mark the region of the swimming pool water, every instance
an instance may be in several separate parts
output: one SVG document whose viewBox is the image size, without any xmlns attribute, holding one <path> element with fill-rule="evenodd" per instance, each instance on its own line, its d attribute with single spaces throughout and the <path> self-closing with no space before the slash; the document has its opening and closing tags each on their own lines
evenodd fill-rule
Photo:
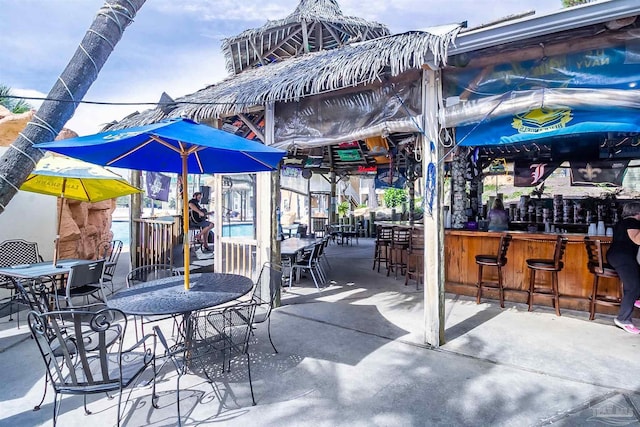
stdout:
<svg viewBox="0 0 640 427">
<path fill-rule="evenodd" d="M 253 237 L 253 223 L 236 223 L 234 224 L 224 224 L 222 231 L 224 237 Z M 126 247 L 130 244 L 130 236 L 129 221 L 112 221 L 111 231 L 114 233 L 114 240 L 121 240 Z"/>
</svg>

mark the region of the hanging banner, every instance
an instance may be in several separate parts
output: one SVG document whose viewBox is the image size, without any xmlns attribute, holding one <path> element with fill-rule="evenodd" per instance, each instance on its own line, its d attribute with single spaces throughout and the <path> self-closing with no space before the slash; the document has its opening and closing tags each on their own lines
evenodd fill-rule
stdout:
<svg viewBox="0 0 640 427">
<path fill-rule="evenodd" d="M 628 160 L 604 160 L 598 161 L 581 162 L 575 161 L 570 162 L 571 172 L 571 186 L 594 186 L 599 185 L 618 186 L 622 186 L 622 182 L 629 162 Z"/>
<path fill-rule="evenodd" d="M 635 133 L 640 132 L 640 111 L 632 109 L 617 109 L 611 108 L 576 111 L 568 108 L 558 110 L 539 109 L 474 125 L 458 127 L 456 131 L 456 137 L 461 146 L 492 146 L 525 143 L 545 138 L 574 136 L 578 134 L 586 134 L 612 132 L 621 133 Z"/>
<path fill-rule="evenodd" d="M 528 142 L 544 138 L 569 136 L 578 134 L 611 132 L 634 133 L 640 132 L 640 92 L 636 86 L 640 78 L 640 46 L 636 43 L 622 43 L 618 46 L 557 55 L 527 61 L 497 64 L 489 70 L 470 67 L 457 69 L 443 74 L 445 93 L 444 97 L 450 101 L 442 114 L 442 121 L 448 127 L 456 127 L 456 141 L 463 146 L 490 146 Z"/>
<path fill-rule="evenodd" d="M 154 200 L 164 201 L 167 202 L 169 198 L 169 193 L 171 178 L 160 173 L 152 172 L 146 172 L 145 178 L 146 184 L 146 193 L 148 197 Z"/>
<path fill-rule="evenodd" d="M 548 56 L 543 60 L 539 59 L 495 64 L 489 70 L 471 67 L 459 68 L 443 73 L 445 98 L 458 96 L 466 102 L 477 99 L 481 99 L 513 91 L 524 91 L 542 88 L 620 89 L 625 90 L 633 89 L 640 80 L 640 47 L 638 43 L 621 42 L 619 46 Z"/>
<path fill-rule="evenodd" d="M 405 172 L 404 168 L 399 169 L 381 168 L 379 166 L 375 180 L 375 189 L 394 188 L 398 188 L 400 189 L 404 188 L 406 181 Z"/>
<path fill-rule="evenodd" d="M 560 166 L 560 162 L 540 162 L 516 161 L 514 164 L 514 187 L 531 187 L 536 186 L 544 182 L 549 175 L 558 167 Z"/>
<path fill-rule="evenodd" d="M 337 144 L 347 141 L 355 141 L 381 135 L 385 129 L 393 133 L 408 133 L 421 131 L 418 125 L 422 119 L 422 80 L 418 70 L 412 70 L 393 78 L 379 87 L 368 87 L 354 92 L 342 93 L 338 95 L 331 93 L 320 96 L 307 97 L 295 102 L 279 102 L 275 104 L 274 147 L 286 148 L 294 144 L 301 148 L 313 146 Z"/>
</svg>

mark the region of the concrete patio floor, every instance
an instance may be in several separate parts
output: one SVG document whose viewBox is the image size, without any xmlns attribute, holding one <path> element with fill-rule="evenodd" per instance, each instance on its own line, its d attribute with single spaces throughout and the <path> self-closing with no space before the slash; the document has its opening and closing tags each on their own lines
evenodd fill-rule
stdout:
<svg viewBox="0 0 640 427">
<path fill-rule="evenodd" d="M 282 293 L 283 306 L 272 312 L 272 337 L 279 352 L 274 354 L 266 335 L 266 324 L 259 325 L 250 349 L 252 377 L 257 406 L 252 406 L 246 367 L 240 357 L 229 374 L 221 374 L 211 383 L 195 375 L 186 375 L 181 381 L 181 405 L 183 425 L 266 426 L 345 426 L 502 425 L 506 426 L 571 425 L 640 425 L 640 336 L 633 336 L 612 325 L 612 316 L 598 315 L 595 321 L 589 321 L 587 313 L 564 310 L 560 318 L 548 307 L 537 307 L 530 313 L 524 305 L 510 303 L 502 310 L 495 300 L 478 305 L 468 297 L 446 295 L 446 343 L 436 350 L 423 343 L 423 293 L 412 284 L 404 287 L 404 280 L 372 271 L 373 240 L 361 238 L 358 246 L 330 245 L 327 251 L 332 268 L 328 275 L 332 282 L 319 293 L 309 278 Z M 20 329 L 5 317 L 0 319 L 0 425 L 19 426 L 51 425 L 53 394 L 50 389 L 41 411 L 31 411 L 43 392 L 44 370 L 35 345 L 29 338 L 23 312 Z M 167 426 L 176 424 L 175 372 L 167 366 L 158 379 L 159 410 L 150 406 L 150 387 L 134 388 L 123 424 L 133 426 Z M 89 408 L 94 415 L 84 415 L 81 397 L 63 396 L 59 426 L 115 425 L 117 400 L 100 395 L 89 398 Z M 119 265 L 120 287 L 129 266 Z"/>
</svg>

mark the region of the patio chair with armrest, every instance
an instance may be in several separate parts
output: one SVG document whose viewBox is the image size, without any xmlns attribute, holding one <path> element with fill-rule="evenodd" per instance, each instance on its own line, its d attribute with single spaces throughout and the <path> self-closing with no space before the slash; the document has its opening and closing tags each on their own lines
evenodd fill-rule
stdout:
<svg viewBox="0 0 640 427">
<path fill-rule="evenodd" d="M 253 405 L 256 405 L 252 384 L 251 376 L 249 348 L 249 340 L 256 307 L 256 303 L 240 303 L 232 306 L 228 306 L 221 310 L 205 310 L 192 313 L 189 322 L 189 335 L 183 347 L 171 347 L 158 326 L 154 326 L 154 330 L 161 344 L 165 350 L 165 355 L 173 364 L 178 375 L 176 383 L 176 399 L 178 419 L 177 425 L 181 425 L 180 398 L 180 378 L 189 372 L 198 375 L 204 375 L 210 383 L 214 382 L 216 366 L 221 366 L 221 373 L 229 372 L 231 367 L 231 359 L 235 356 L 242 355 L 246 356 L 248 377 Z"/>
<path fill-rule="evenodd" d="M 15 280 L 14 284 L 22 304 L 28 305 L 31 310 L 38 313 L 46 313 L 52 311 L 52 305 L 54 301 L 54 295 L 50 289 L 50 284 L 47 279 L 41 280 Z M 95 304 L 90 306 L 72 307 L 75 310 L 85 310 L 96 311 L 106 308 L 106 304 Z M 34 406 L 34 411 L 39 410 L 46 397 L 47 389 L 49 378 L 45 375 L 45 380 L 43 394 L 39 403 Z M 86 350 L 93 350 L 98 343 L 98 340 L 91 340 L 85 343 Z M 65 319 L 61 316 L 59 319 L 62 325 L 61 334 L 67 334 L 67 330 L 64 326 Z M 111 333 L 107 342 L 111 342 L 118 337 Z M 58 357 L 63 356 L 59 350 L 53 353 Z M 70 335 L 69 339 L 73 339 Z"/>
<path fill-rule="evenodd" d="M 126 316 L 121 311 L 113 309 L 103 309 L 96 312 L 72 309 L 44 313 L 30 312 L 28 316 L 29 325 L 38 347 L 55 394 L 53 406 L 53 426 L 57 424 L 61 401 L 57 398 L 65 394 L 83 395 L 85 414 L 91 414 L 86 405 L 86 397 L 90 394 L 118 392 L 117 425 L 119 426 L 123 414 L 121 410 L 123 390 L 135 383 L 150 365 L 154 370 L 152 396 L 152 402 L 155 406 L 155 379 L 156 375 L 155 356 L 156 337 L 152 335 L 146 336 L 126 350 L 123 345 L 127 323 Z M 143 342 L 150 346 L 147 350 L 143 350 Z M 64 323 L 60 322 L 62 318 L 69 319 Z"/>
<path fill-rule="evenodd" d="M 43 262 L 43 258 L 40 256 L 37 243 L 19 239 L 4 240 L 0 245 L 0 267 L 8 267 L 13 265 L 26 264 L 31 264 Z M 20 303 L 13 280 L 8 277 L 0 275 L 0 287 L 10 291 L 10 296 L 0 300 L 0 307 L 9 307 L 9 320 L 13 320 L 13 305 Z M 18 318 L 18 327 L 19 325 L 19 316 Z"/>
<path fill-rule="evenodd" d="M 110 241 L 103 241 L 98 246 L 97 255 L 97 259 L 105 259 L 105 265 L 103 275 L 103 285 L 110 285 L 112 294 L 114 291 L 114 285 L 113 280 L 119 257 L 123 247 L 123 242 L 120 240 L 114 240 Z"/>
</svg>

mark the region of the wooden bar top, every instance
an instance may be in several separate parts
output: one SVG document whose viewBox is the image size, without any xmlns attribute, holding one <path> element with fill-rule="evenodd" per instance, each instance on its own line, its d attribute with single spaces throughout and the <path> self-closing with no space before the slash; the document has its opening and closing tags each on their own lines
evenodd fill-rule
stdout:
<svg viewBox="0 0 640 427">
<path fill-rule="evenodd" d="M 445 231 L 445 235 L 469 236 L 480 237 L 492 237 L 499 238 L 502 234 L 507 233 L 511 234 L 515 240 L 525 240 L 529 239 L 538 240 L 551 240 L 555 241 L 557 235 L 562 235 L 567 238 L 569 242 L 574 242 L 576 241 L 583 242 L 587 234 L 583 233 L 563 233 L 547 232 L 549 233 L 539 232 L 535 233 L 522 231 L 489 231 L 465 230 L 447 229 Z M 612 238 L 611 236 L 599 236 L 595 235 L 590 237 L 601 240 L 604 243 L 610 243 Z"/>
</svg>

